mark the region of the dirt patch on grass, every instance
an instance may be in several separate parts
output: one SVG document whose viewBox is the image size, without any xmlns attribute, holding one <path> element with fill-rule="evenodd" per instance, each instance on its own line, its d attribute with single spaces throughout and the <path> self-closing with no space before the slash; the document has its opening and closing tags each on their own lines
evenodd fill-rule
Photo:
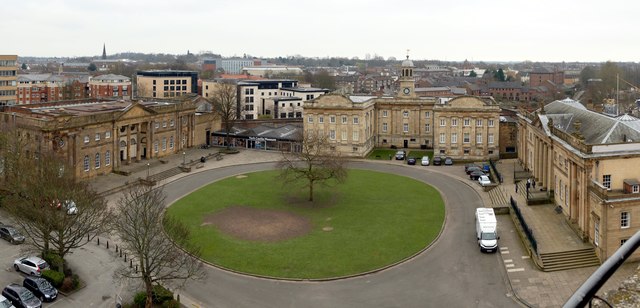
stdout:
<svg viewBox="0 0 640 308">
<path fill-rule="evenodd" d="M 235 238 L 252 241 L 271 242 L 275 242 L 289 239 L 301 236 L 310 232 L 312 228 L 312 224 L 310 219 L 290 212 L 265 209 L 258 209 L 246 206 L 232 206 L 213 214 L 205 217 L 202 225 L 213 224 L 222 232 Z"/>
</svg>

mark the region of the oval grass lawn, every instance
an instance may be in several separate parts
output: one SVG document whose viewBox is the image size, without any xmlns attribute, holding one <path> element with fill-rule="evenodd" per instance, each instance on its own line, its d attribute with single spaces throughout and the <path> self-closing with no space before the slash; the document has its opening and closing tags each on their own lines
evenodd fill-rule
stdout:
<svg viewBox="0 0 640 308">
<path fill-rule="evenodd" d="M 347 182 L 327 187 L 316 185 L 313 204 L 307 202 L 308 189 L 297 187 L 284 187 L 277 178 L 278 171 L 255 172 L 225 179 L 208 185 L 179 200 L 167 209 L 167 214 L 176 217 L 190 228 L 193 242 L 202 247 L 202 258 L 214 264 L 240 272 L 272 277 L 318 279 L 351 275 L 378 269 L 404 259 L 420 251 L 434 240 L 443 226 L 444 214 L 444 204 L 437 190 L 426 184 L 407 177 L 370 171 L 351 169 L 348 173 Z M 292 213 L 311 223 L 311 228 L 304 235 L 280 241 L 243 240 L 222 231 L 214 224 L 206 223 L 207 219 L 223 210 L 238 206 Z M 241 231 L 254 232 L 259 226 L 243 225 Z"/>
</svg>

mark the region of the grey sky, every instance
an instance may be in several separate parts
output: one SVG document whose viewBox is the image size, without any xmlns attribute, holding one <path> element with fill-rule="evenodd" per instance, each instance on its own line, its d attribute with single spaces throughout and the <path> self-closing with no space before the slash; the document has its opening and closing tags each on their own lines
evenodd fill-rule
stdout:
<svg viewBox="0 0 640 308">
<path fill-rule="evenodd" d="M 20 0 L 11 2 L 11 8 L 0 20 L 0 54 L 17 54 L 21 56 L 89 56 L 100 55 L 105 42 L 108 54 L 130 51 L 135 52 L 184 54 L 188 49 L 193 53 L 209 51 L 227 56 L 248 54 L 260 57 L 299 55 L 311 57 L 339 56 L 364 58 L 366 54 L 402 58 L 408 48 L 413 59 L 508 61 L 638 61 L 640 48 L 638 32 L 640 1 L 510 0 L 405 1 L 323 0 L 319 1 L 283 0 L 182 0 L 178 1 L 138 0 Z"/>
</svg>

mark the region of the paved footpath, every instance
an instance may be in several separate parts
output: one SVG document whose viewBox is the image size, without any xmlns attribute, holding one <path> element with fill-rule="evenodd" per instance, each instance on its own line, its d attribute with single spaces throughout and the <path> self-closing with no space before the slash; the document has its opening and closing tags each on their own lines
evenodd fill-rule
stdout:
<svg viewBox="0 0 640 308">
<path fill-rule="evenodd" d="M 500 253 L 510 285 L 515 295 L 525 306 L 536 307 L 560 307 L 598 267 L 592 267 L 554 272 L 541 272 L 534 264 L 525 250 L 512 222 L 508 215 L 498 215 L 498 222 L 501 227 Z M 184 161 L 188 162 L 218 151 L 215 147 L 214 149 L 188 149 L 184 155 L 174 155 L 163 159 L 164 164 L 153 164 L 148 168 L 139 168 L 145 163 L 133 163 L 125 168 L 136 172 L 127 177 L 115 174 L 101 176 L 92 181 L 92 185 L 101 192 L 121 185 L 136 178 L 144 178 L 148 173 L 152 175 L 177 166 Z M 236 165 L 276 161 L 281 158 L 281 153 L 275 152 L 242 149 L 238 154 L 224 155 L 223 159 L 218 161 L 212 160 L 205 162 L 203 167 L 192 172 L 196 172 Z M 617 288 L 623 280 L 633 275 L 639 263 L 625 263 L 609 280 L 597 294 Z M 504 175 L 504 183 L 499 188 L 508 197 L 514 186 L 513 180 L 509 174 L 514 170 L 509 167 L 514 165 L 512 160 L 502 160 L 499 167 Z M 429 170 L 443 173 L 463 180 L 467 180 L 462 167 L 457 165 L 452 167 L 434 167 Z M 480 187 L 471 181 L 467 181 L 469 185 L 473 187 L 478 191 L 485 206 L 491 206 L 491 200 L 488 193 L 483 191 Z M 201 307 L 197 303 L 182 294 L 181 301 L 186 307 Z M 159 182 L 158 185 L 162 185 L 190 174 L 183 173 Z M 396 164 L 401 164 L 405 161 L 386 160 L 379 163 Z M 525 200 L 514 191 L 513 197 L 518 200 Z M 106 198 L 110 202 L 115 202 L 116 194 Z"/>
</svg>

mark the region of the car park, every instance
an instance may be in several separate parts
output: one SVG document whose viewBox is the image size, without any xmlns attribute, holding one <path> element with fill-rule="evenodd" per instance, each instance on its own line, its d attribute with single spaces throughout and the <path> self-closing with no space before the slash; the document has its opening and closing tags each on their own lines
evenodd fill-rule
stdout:
<svg viewBox="0 0 640 308">
<path fill-rule="evenodd" d="M 428 166 L 430 163 L 429 156 L 423 156 L 421 160 L 421 165 L 424 166 Z"/>
<path fill-rule="evenodd" d="M 49 265 L 42 259 L 38 257 L 33 256 L 31 257 L 24 257 L 14 260 L 14 270 L 22 272 L 31 275 L 36 276 L 40 276 L 42 270 L 49 268 Z"/>
<path fill-rule="evenodd" d="M 9 300 L 3 296 L 0 295 L 0 308 L 15 308 Z"/>
<path fill-rule="evenodd" d="M 17 307 L 30 308 L 38 308 L 42 307 L 42 303 L 32 292 L 18 284 L 12 283 L 4 288 L 1 295 L 8 299 L 13 305 Z"/>
<path fill-rule="evenodd" d="M 396 160 L 404 160 L 406 155 L 406 152 L 404 150 L 400 150 L 396 152 L 395 157 Z"/>
<path fill-rule="evenodd" d="M 491 181 L 487 175 L 483 175 L 479 177 L 478 176 L 478 181 L 481 186 L 486 186 L 491 184 Z"/>
<path fill-rule="evenodd" d="M 438 166 L 442 164 L 442 158 L 440 157 L 434 157 L 433 160 L 433 165 L 438 165 Z"/>
<path fill-rule="evenodd" d="M 40 301 L 46 302 L 50 302 L 56 299 L 58 294 L 57 289 L 52 286 L 47 280 L 41 277 L 33 276 L 26 276 L 23 281 L 23 286 L 33 293 Z"/>
<path fill-rule="evenodd" d="M 453 165 L 453 161 L 451 157 L 446 157 L 444 160 L 444 165 Z"/>
<path fill-rule="evenodd" d="M 471 163 L 467 163 L 466 165 L 465 163 L 465 171 L 468 175 L 470 172 L 468 170 L 469 168 L 474 167 L 481 168 L 481 167 L 475 164 Z"/>
<path fill-rule="evenodd" d="M 410 165 L 415 165 L 416 163 L 416 159 L 415 157 L 411 157 L 411 156 L 407 158 L 407 164 Z"/>
<path fill-rule="evenodd" d="M 469 174 L 471 180 L 476 180 L 481 176 L 485 175 L 485 173 L 481 171 L 477 170 L 472 172 Z"/>
<path fill-rule="evenodd" d="M 24 242 L 25 241 L 25 237 L 19 232 L 14 228 L 12 226 L 2 225 L 4 226 L 0 226 L 0 237 L 1 237 L 6 240 L 13 244 L 19 244 Z"/>
</svg>

